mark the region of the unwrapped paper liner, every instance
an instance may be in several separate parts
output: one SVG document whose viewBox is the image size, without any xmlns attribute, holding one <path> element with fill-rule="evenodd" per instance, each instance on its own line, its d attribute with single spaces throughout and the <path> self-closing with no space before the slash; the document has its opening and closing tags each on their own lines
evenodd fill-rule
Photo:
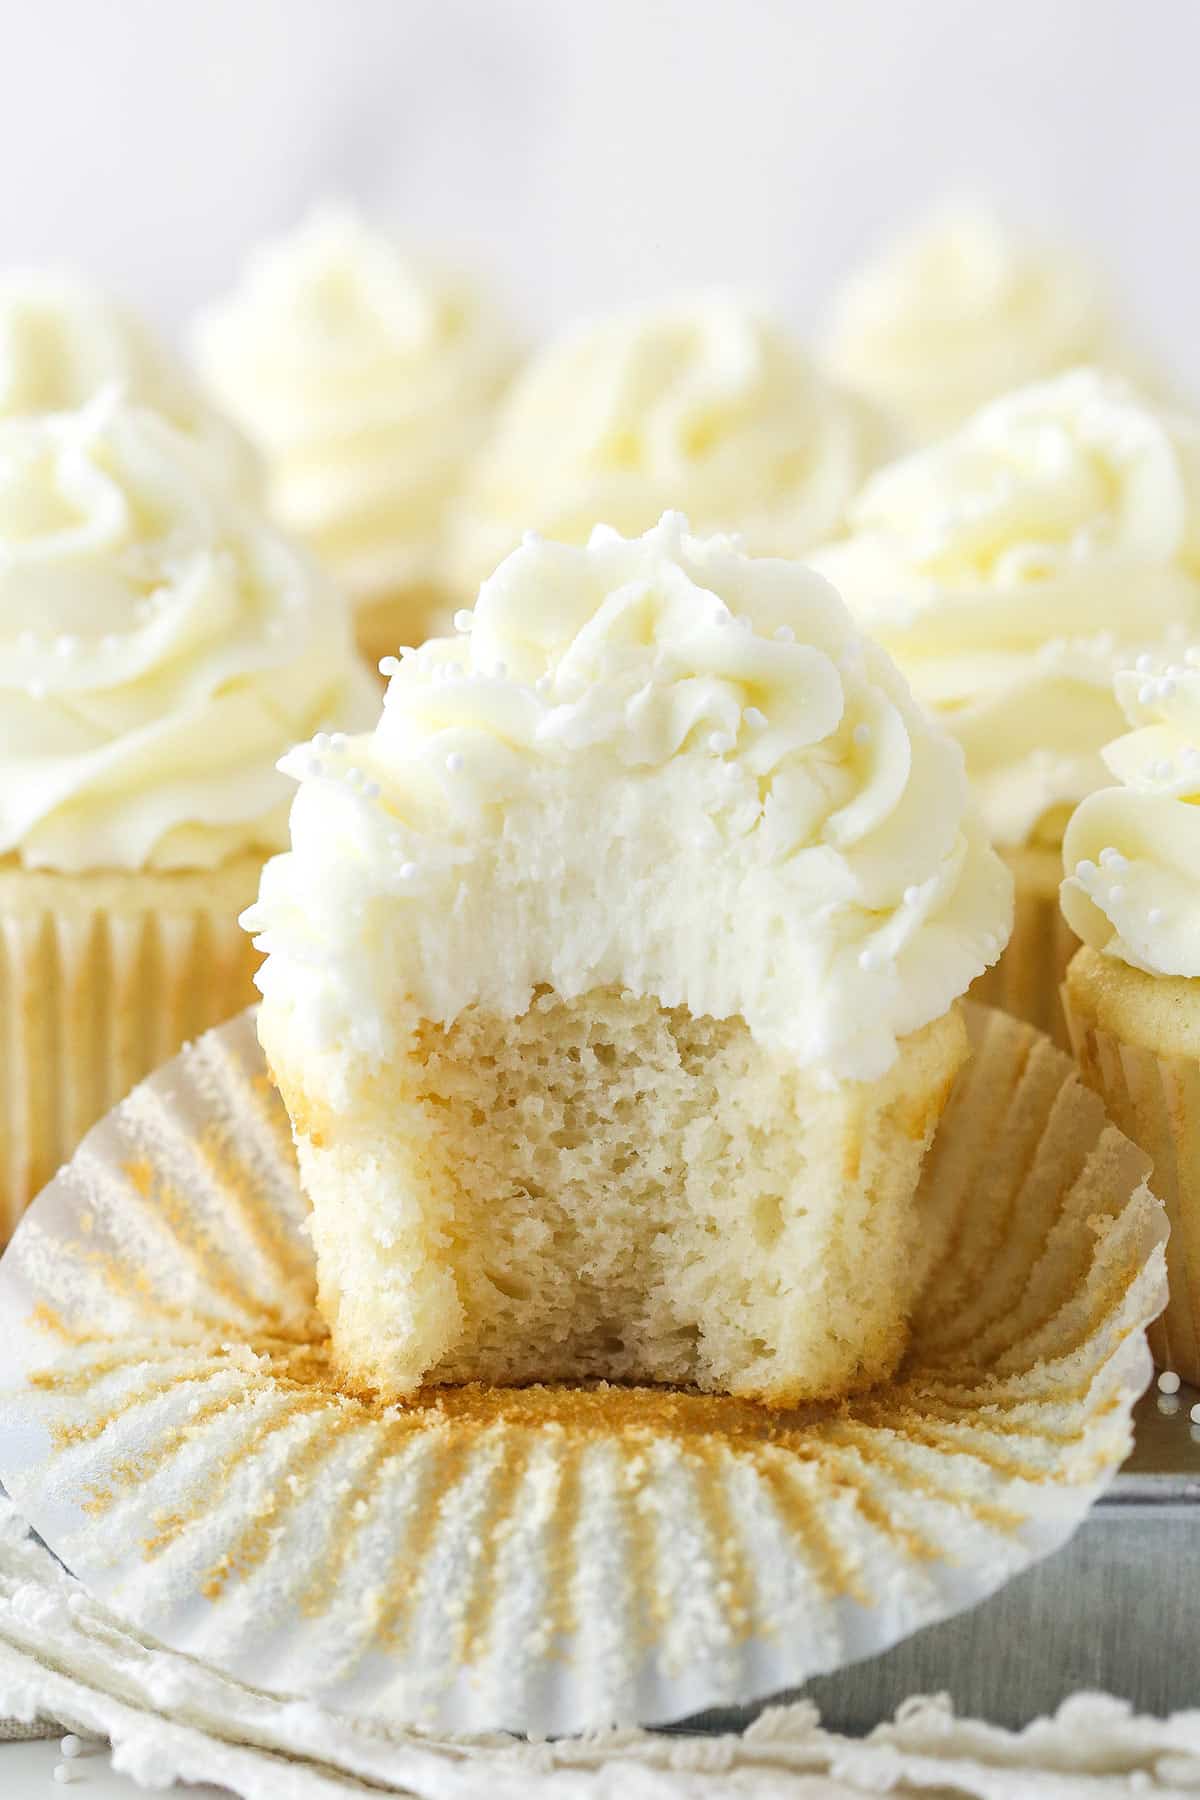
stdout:
<svg viewBox="0 0 1200 1800">
<path fill-rule="evenodd" d="M 25 1516 L 95 1597 L 144 1633 L 276 1695 L 306 1698 L 344 1715 L 456 1734 L 501 1728 L 554 1735 L 616 1723 L 656 1723 L 794 1688 L 976 1602 L 1066 1539 L 1130 1450 L 1132 1404 L 1150 1375 L 1143 1330 L 1163 1302 L 1163 1213 L 1142 1182 L 1145 1163 L 1043 1037 L 1003 1015 L 971 1009 L 974 1056 L 953 1094 L 923 1178 L 920 1287 L 911 1351 L 893 1382 L 850 1402 L 779 1415 L 737 1400 L 637 1389 L 440 1390 L 391 1409 L 337 1390 L 315 1312 L 313 1260 L 285 1117 L 266 1074 L 249 1015 L 208 1034 L 110 1114 L 29 1212 L 0 1268 L 0 1320 L 11 1374 L 0 1414 L 0 1476 Z"/>
<path fill-rule="evenodd" d="M 1165 1310 L 1149 1328 L 1149 1342 L 1157 1366 L 1175 1371 L 1187 1382 L 1200 1386 L 1200 1061 L 1182 1055 L 1159 1055 L 1142 1046 L 1120 1040 L 1071 1005 L 1069 988 L 1063 987 L 1063 1003 L 1072 1044 L 1083 1078 L 1101 1097 L 1113 1121 L 1152 1158 L 1154 1190 L 1164 1203 L 1171 1231 L 1167 1252 L 1170 1292 Z"/>
<path fill-rule="evenodd" d="M 365 1790 L 439 1800 L 722 1800 L 733 1793 L 826 1800 L 901 1791 L 912 1800 L 952 1792 L 966 1800 L 1028 1800 L 1036 1793 L 1070 1794 L 1072 1800 L 1110 1800 L 1133 1793 L 1180 1794 L 1200 1785 L 1200 1710 L 1166 1719 L 1136 1716 L 1127 1702 L 1083 1693 L 1017 1733 L 955 1714 L 944 1697 L 912 1698 L 862 1740 L 821 1730 L 815 1707 L 805 1701 L 764 1711 L 744 1732 L 720 1735 L 650 1734 L 630 1729 L 539 1743 L 498 1736 L 457 1739 L 421 1737 L 401 1728 L 341 1717 L 308 1703 L 276 1699 L 135 1635 L 69 1577 L 0 1499 L 0 1709 L 21 1716 L 29 1733 L 47 1724 L 112 1741 L 112 1764 L 141 1784 L 161 1789 L 173 1781 L 216 1782 L 248 1800 L 360 1800 Z"/>
</svg>

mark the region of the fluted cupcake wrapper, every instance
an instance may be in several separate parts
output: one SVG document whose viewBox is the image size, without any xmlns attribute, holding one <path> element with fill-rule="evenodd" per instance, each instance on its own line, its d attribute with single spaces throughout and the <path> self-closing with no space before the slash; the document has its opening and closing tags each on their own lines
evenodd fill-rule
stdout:
<svg viewBox="0 0 1200 1800">
<path fill-rule="evenodd" d="M 608 1386 L 434 1389 L 388 1406 L 339 1385 L 315 1308 L 315 1269 L 288 1128 L 248 1016 L 209 1033 L 120 1104 L 29 1211 L 0 1267 L 0 1318 L 11 1374 L 0 1404 L 0 1479 L 46 1542 L 93 1592 L 144 1633 L 272 1693 L 315 1700 L 345 1715 L 459 1733 L 502 1728 L 556 1735 L 616 1722 L 655 1723 L 792 1688 L 976 1602 L 1065 1540 L 1130 1450 L 1132 1404 L 1150 1375 L 1143 1328 L 1163 1305 L 1163 1211 L 1144 1185 L 1145 1158 L 1116 1131 L 1070 1065 L 1039 1034 L 1000 1014 L 969 1008 L 974 1057 L 953 1091 L 923 1176 L 921 1254 L 911 1350 L 894 1379 L 846 1402 L 780 1412 L 716 1395 Z"/>
<path fill-rule="evenodd" d="M 1060 1049 L 1070 1049 L 1059 993 L 1069 960 L 1078 948 L 1078 940 L 1063 918 L 1056 887 L 1050 894 L 1022 881 L 1019 863 L 1016 869 L 1014 924 L 1012 936 L 1000 960 L 975 981 L 970 990 L 971 1000 L 1000 1009 L 1046 1033 Z"/>
<path fill-rule="evenodd" d="M 1071 1005 L 1069 991 L 1064 987 L 1063 1002 L 1074 1053 L 1086 1083 L 1101 1096 L 1114 1123 L 1152 1158 L 1152 1187 L 1165 1206 L 1170 1228 L 1167 1252 L 1169 1299 L 1161 1316 L 1149 1327 L 1148 1338 L 1156 1365 L 1176 1371 L 1187 1382 L 1200 1386 L 1200 1061 L 1184 1056 L 1161 1055 L 1112 1035 Z"/>
<path fill-rule="evenodd" d="M 240 1011 L 254 999 L 253 972 L 259 959 L 237 921 L 237 910 L 254 898 L 259 859 L 247 859 L 238 902 L 213 904 L 211 874 L 155 878 L 145 903 L 106 904 L 114 878 L 103 877 L 102 898 L 89 902 L 87 877 L 63 886 L 63 905 L 46 902 L 46 879 L 36 877 L 29 905 L 16 903 L 10 887 L 0 899 L 0 1245 L 6 1243 L 26 1205 L 72 1154 L 85 1133 L 141 1079 L 177 1052 L 185 1041 Z M 222 895 L 228 894 L 228 875 L 222 875 Z"/>
</svg>

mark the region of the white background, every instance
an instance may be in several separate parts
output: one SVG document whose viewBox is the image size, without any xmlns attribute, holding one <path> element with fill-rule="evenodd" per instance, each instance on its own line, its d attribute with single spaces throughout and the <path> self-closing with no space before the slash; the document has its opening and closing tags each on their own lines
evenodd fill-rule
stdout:
<svg viewBox="0 0 1200 1800">
<path fill-rule="evenodd" d="M 1113 266 L 1150 335 L 1194 379 L 1197 374 L 1200 0 L 531 0 L 0 0 L 4 79 L 0 123 L 0 260 L 67 260 L 90 268 L 168 318 L 223 286 L 249 242 L 290 222 L 315 194 L 350 193 L 392 220 L 415 242 L 459 251 L 496 276 L 518 314 L 536 329 L 584 307 L 731 279 L 777 293 L 802 323 L 812 319 L 832 280 L 888 223 L 956 187 L 993 194 L 1017 220 L 1073 235 Z"/>
</svg>

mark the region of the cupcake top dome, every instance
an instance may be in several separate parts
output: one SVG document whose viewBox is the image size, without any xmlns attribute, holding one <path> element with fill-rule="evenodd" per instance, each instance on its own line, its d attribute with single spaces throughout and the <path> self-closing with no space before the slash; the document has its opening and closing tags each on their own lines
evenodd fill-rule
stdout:
<svg viewBox="0 0 1200 1800">
<path fill-rule="evenodd" d="M 442 580 L 447 508 L 515 361 L 515 344 L 508 325 L 475 285 L 461 275 L 416 261 L 349 208 L 326 206 L 315 211 L 292 233 L 258 251 L 250 260 L 240 285 L 198 320 L 194 337 L 199 366 L 214 393 L 266 453 L 275 515 L 314 545 L 352 601 L 368 601 L 405 586 Z"/>
<path fill-rule="evenodd" d="M 366 724 L 374 715 L 370 679 L 352 652 L 347 619 L 308 556 L 269 527 L 218 479 L 204 446 L 109 389 L 80 410 L 0 420 L 0 858 L 12 856 L 28 867 L 60 870 L 210 867 L 242 849 L 272 849 L 285 840 L 288 784 L 273 765 L 287 747 L 325 723 Z"/>
<path fill-rule="evenodd" d="M 268 953 L 262 991 L 290 1006 L 294 1030 L 316 1048 L 338 1043 L 382 1059 L 417 1018 L 448 1022 L 471 1003 L 519 1015 L 542 983 L 569 998 L 605 983 L 718 1018 L 741 1014 L 757 1038 L 832 1076 L 874 1078 L 892 1063 L 897 1038 L 938 1017 L 1002 948 L 1010 925 L 1010 877 L 987 845 L 969 803 L 959 748 L 919 710 L 887 656 L 861 638 L 831 587 L 799 564 L 749 558 L 731 538 L 694 538 L 677 515 L 636 539 L 597 527 L 584 548 L 528 539 L 485 584 L 454 639 L 434 640 L 394 665 L 383 714 L 373 734 L 341 743 L 319 741 L 286 762 L 301 784 L 292 809 L 292 850 L 268 864 L 249 923 Z"/>
<path fill-rule="evenodd" d="M 263 471 L 258 457 L 236 427 L 209 404 L 184 367 L 138 315 L 91 284 L 65 273 L 51 270 L 16 270 L 0 274 L 0 419 L 79 409 L 104 389 L 117 384 L 131 403 L 158 412 L 207 459 L 211 476 L 250 498 L 262 491 Z"/>
<path fill-rule="evenodd" d="M 1154 975 L 1200 977 L 1200 688 L 1200 645 L 1181 653 L 1143 653 L 1135 667 L 1119 672 L 1115 684 L 1117 698 L 1132 729 L 1105 748 L 1104 760 L 1117 782 L 1088 796 L 1073 815 L 1064 838 L 1065 879 L 1061 891 L 1062 908 L 1069 925 L 1087 946 Z"/>
<path fill-rule="evenodd" d="M 1200 632 L 1200 421 L 1155 405 L 1119 378 L 1078 370 L 990 404 L 954 435 L 893 465 L 869 481 L 851 510 L 851 536 L 812 558 L 839 588 L 863 625 L 893 653 L 920 697 L 937 708 L 966 751 L 967 765 L 994 840 L 1007 846 L 1058 842 L 1071 807 L 1108 778 L 1099 752 L 1123 724 L 1111 690 L 1114 670 L 1142 645 Z"/>
<path fill-rule="evenodd" d="M 460 585 L 473 591 L 531 527 L 564 542 L 583 544 L 597 518 L 632 536 L 649 529 L 668 508 L 684 509 L 698 531 L 738 529 L 756 554 L 793 556 L 839 530 L 847 503 L 868 473 L 895 448 L 892 432 L 870 406 L 833 385 L 770 315 L 744 298 L 717 295 L 617 313 L 577 325 L 531 360 L 503 406 L 459 509 L 456 556 Z"/>
<path fill-rule="evenodd" d="M 980 205 L 957 203 L 940 208 L 850 278 L 832 308 L 827 345 L 828 364 L 839 376 L 890 409 L 916 441 L 942 436 L 995 396 L 1087 363 L 1130 369 L 1130 352 L 1097 275 L 1069 251 L 1044 245 L 1011 229 L 994 211 Z"/>
</svg>

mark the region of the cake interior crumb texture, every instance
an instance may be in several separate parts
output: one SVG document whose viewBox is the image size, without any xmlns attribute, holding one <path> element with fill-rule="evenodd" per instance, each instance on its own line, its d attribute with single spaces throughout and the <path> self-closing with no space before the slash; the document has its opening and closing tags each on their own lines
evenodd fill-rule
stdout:
<svg viewBox="0 0 1200 1800">
<path fill-rule="evenodd" d="M 288 1068 L 286 1018 L 264 1008 L 264 1040 L 295 1124 L 303 1174 L 313 1202 L 322 1309 L 331 1326 L 335 1359 L 347 1380 L 396 1397 L 423 1384 L 601 1378 L 692 1385 L 786 1404 L 853 1391 L 889 1375 L 904 1351 L 919 1167 L 967 1045 L 957 1009 L 903 1041 L 894 1067 L 881 1082 L 824 1085 L 786 1056 L 759 1045 L 741 1018 L 717 1020 L 608 987 L 569 999 L 543 988 L 519 1019 L 469 1007 L 447 1027 L 424 1021 L 387 1068 L 354 1076 L 350 1103 L 333 1110 L 321 1097 L 321 1061 Z"/>
</svg>

